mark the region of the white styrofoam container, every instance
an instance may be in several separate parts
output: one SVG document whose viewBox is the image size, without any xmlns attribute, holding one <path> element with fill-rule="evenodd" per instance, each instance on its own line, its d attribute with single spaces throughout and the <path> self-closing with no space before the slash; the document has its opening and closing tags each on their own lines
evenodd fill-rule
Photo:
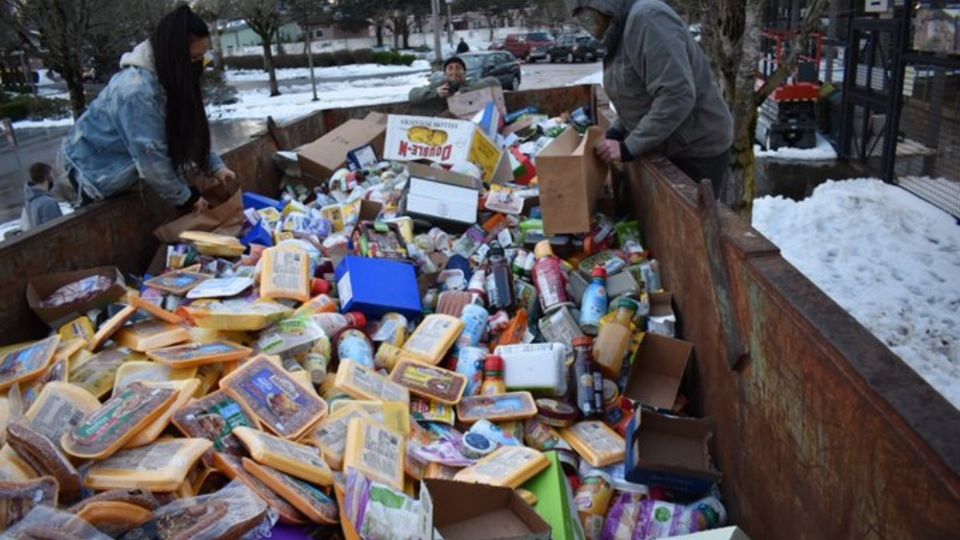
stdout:
<svg viewBox="0 0 960 540">
<path fill-rule="evenodd" d="M 502 357 L 504 361 L 504 381 L 508 390 L 528 390 L 547 393 L 557 396 L 565 394 L 567 390 L 566 369 L 565 365 L 566 357 L 566 349 L 562 343 L 537 343 L 533 344 L 509 345 L 496 347 L 495 354 Z"/>
</svg>

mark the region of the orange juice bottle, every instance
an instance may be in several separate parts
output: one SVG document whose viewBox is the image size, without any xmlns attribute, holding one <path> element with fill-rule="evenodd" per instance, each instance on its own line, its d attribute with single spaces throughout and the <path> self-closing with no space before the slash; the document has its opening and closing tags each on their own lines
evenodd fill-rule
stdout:
<svg viewBox="0 0 960 540">
<path fill-rule="evenodd" d="M 491 344 L 489 349 L 492 353 L 498 345 L 522 344 L 528 328 L 528 315 L 526 310 L 522 308 L 517 311 L 516 316 L 512 319 L 507 327 L 497 340 Z"/>
<path fill-rule="evenodd" d="M 631 342 L 633 331 L 632 320 L 636 310 L 635 305 L 628 300 L 621 300 L 617 305 L 617 310 L 614 318 L 602 324 L 593 347 L 593 354 L 594 360 L 600 367 L 605 377 L 615 380 L 619 377 L 624 358 L 628 351 Z"/>
</svg>

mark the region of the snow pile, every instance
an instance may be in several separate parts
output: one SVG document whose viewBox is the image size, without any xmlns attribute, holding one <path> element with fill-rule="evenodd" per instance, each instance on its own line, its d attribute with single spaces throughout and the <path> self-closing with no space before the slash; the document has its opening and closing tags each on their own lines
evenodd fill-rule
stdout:
<svg viewBox="0 0 960 540">
<path fill-rule="evenodd" d="M 782 147 L 776 150 L 762 150 L 759 145 L 754 145 L 754 151 L 757 158 L 761 158 L 788 161 L 819 161 L 834 160 L 838 157 L 836 151 L 827 139 L 818 133 L 816 147 L 809 149 L 802 149 L 790 147 Z"/>
<path fill-rule="evenodd" d="M 597 84 L 602 86 L 603 82 L 603 73 L 601 69 L 590 75 L 583 77 L 571 84 L 574 85 L 593 84 Z"/>
<path fill-rule="evenodd" d="M 960 226 L 947 214 L 899 188 L 874 179 L 857 179 L 844 181 L 830 181 L 818 187 L 808 199 L 798 202 L 778 197 L 764 197 L 754 202 L 753 226 L 779 246 L 784 257 L 888 346 L 956 407 L 960 408 L 960 249 Z"/>
<path fill-rule="evenodd" d="M 15 130 L 26 128 L 48 128 L 70 126 L 74 125 L 74 120 L 72 116 L 66 116 L 66 117 L 55 119 L 29 120 L 25 120 L 14 122 L 13 126 Z"/>
<path fill-rule="evenodd" d="M 407 101 L 410 89 L 427 83 L 427 74 L 411 75 L 322 84 L 317 84 L 318 102 L 312 101 L 311 85 L 301 85 L 285 88 L 280 96 L 271 97 L 267 89 L 245 91 L 238 94 L 239 102 L 231 105 L 211 106 L 206 109 L 211 120 L 246 118 L 264 119 L 269 115 L 278 121 L 284 121 L 307 115 L 317 110 Z"/>
<path fill-rule="evenodd" d="M 416 60 L 409 66 L 370 64 L 359 64 L 343 66 L 315 67 L 315 76 L 318 80 L 328 78 L 388 75 L 394 75 L 421 71 L 430 69 L 430 63 L 424 60 Z M 230 82 L 251 81 L 268 81 L 269 77 L 267 72 L 260 70 L 232 70 L 226 72 L 226 80 Z M 309 78 L 310 74 L 309 68 L 275 69 L 277 80 L 285 80 L 303 78 Z"/>
</svg>

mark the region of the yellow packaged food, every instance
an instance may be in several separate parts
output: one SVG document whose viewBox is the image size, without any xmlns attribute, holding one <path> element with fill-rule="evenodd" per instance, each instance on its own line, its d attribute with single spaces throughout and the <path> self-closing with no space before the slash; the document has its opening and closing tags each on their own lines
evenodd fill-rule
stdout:
<svg viewBox="0 0 960 540">
<path fill-rule="evenodd" d="M 286 318 L 292 314 L 293 310 L 281 304 L 266 301 L 252 302 L 241 300 L 230 300 L 226 301 L 203 301 L 195 302 L 185 308 L 186 312 L 199 328 L 230 331 L 259 331 L 282 319 Z"/>
<path fill-rule="evenodd" d="M 104 460 L 95 462 L 87 473 L 85 484 L 88 488 L 96 490 L 123 489 L 142 489 L 161 492 L 172 492 L 177 490 L 184 482 L 190 470 L 204 453 L 212 447 L 212 442 L 205 439 L 192 438 L 161 439 L 146 446 L 123 450 Z"/>
<path fill-rule="evenodd" d="M 461 399 L 457 406 L 457 418 L 464 423 L 471 424 L 483 419 L 495 422 L 503 422 L 521 420 L 534 417 L 538 412 L 536 404 L 530 392 L 511 392 L 509 393 L 487 396 L 471 396 Z"/>
<path fill-rule="evenodd" d="M 349 423 L 353 418 L 371 419 L 370 415 L 361 406 L 354 402 L 342 407 L 336 408 L 313 428 L 308 433 L 304 438 L 304 442 L 321 449 L 323 457 L 333 470 L 342 470 L 347 434 Z"/>
<path fill-rule="evenodd" d="M 84 315 L 62 326 L 58 329 L 58 333 L 64 341 L 77 338 L 84 340 L 85 343 L 92 339 L 95 334 L 95 329 L 90 319 Z"/>
<path fill-rule="evenodd" d="M 155 349 L 167 347 L 188 341 L 191 335 L 185 328 L 162 321 L 150 320 L 123 327 L 115 333 L 114 339 L 119 345 L 138 352 L 143 352 Z"/>
<path fill-rule="evenodd" d="M 544 454 L 536 450 L 522 446 L 503 446 L 479 461 L 472 466 L 462 470 L 455 475 L 454 479 L 458 481 L 478 483 L 511 488 L 515 489 L 549 466 L 549 461 Z"/>
<path fill-rule="evenodd" d="M 358 405 L 374 420 L 392 430 L 405 436 L 411 432 L 411 409 L 407 403 L 400 402 L 348 400 L 337 400 L 331 407 L 332 412 L 354 405 Z"/>
<path fill-rule="evenodd" d="M 314 485 L 270 467 L 258 463 L 247 458 L 242 459 L 244 469 L 279 495 L 315 523 L 334 525 L 338 522 L 338 512 L 336 503 L 333 498 Z"/>
<path fill-rule="evenodd" d="M 128 302 L 133 306 L 148 313 L 152 316 L 160 320 L 170 324 L 178 325 L 183 322 L 180 316 L 165 309 L 144 299 L 136 291 L 130 291 L 127 296 Z"/>
<path fill-rule="evenodd" d="M 410 337 L 404 344 L 401 349 L 424 363 L 435 365 L 439 364 L 463 330 L 465 324 L 459 319 L 452 316 L 440 314 L 427 315 Z"/>
<path fill-rule="evenodd" d="M 42 340 L 9 348 L 0 354 L 0 390 L 5 390 L 14 384 L 27 382 L 40 376 L 50 364 L 60 340 L 60 335 L 54 335 Z"/>
<path fill-rule="evenodd" d="M 625 460 L 626 440 L 602 421 L 582 421 L 560 431 L 560 435 L 581 457 L 585 461 L 594 467 L 603 467 Z"/>
<path fill-rule="evenodd" d="M 159 363 L 148 361 L 127 361 L 118 368 L 113 387 L 114 394 L 134 382 L 161 382 L 186 380 L 195 378 L 197 368 L 176 369 Z"/>
<path fill-rule="evenodd" d="M 385 401 L 393 401 L 405 403 L 409 403 L 409 391 L 404 387 L 393 382 L 386 377 L 361 365 L 353 360 L 346 359 L 341 362 L 335 379 L 334 388 L 360 400 Z"/>
<path fill-rule="evenodd" d="M 172 416 L 190 400 L 200 385 L 199 379 L 191 378 L 192 379 L 157 382 L 144 382 L 148 387 L 172 389 L 177 391 L 178 395 L 171 406 L 169 407 L 154 420 L 139 432 L 123 446 L 127 448 L 131 448 L 146 445 L 156 440 L 170 423 Z"/>
<path fill-rule="evenodd" d="M 195 265 L 193 267 L 172 271 L 153 278 L 144 282 L 144 286 L 172 294 L 178 296 L 185 296 L 187 292 L 198 285 L 202 282 L 212 278 L 213 276 L 197 272 L 200 265 Z"/>
<path fill-rule="evenodd" d="M 232 433 L 241 441 L 255 461 L 296 477 L 320 485 L 333 485 L 333 475 L 332 471 L 323 458 L 321 451 L 317 448 L 284 439 L 247 427 L 235 427 Z"/>
<path fill-rule="evenodd" d="M 205 343 L 192 343 L 150 350 L 146 355 L 156 362 L 176 368 L 186 368 L 197 367 L 207 364 L 237 361 L 247 357 L 252 353 L 252 349 L 227 341 L 219 340 Z"/>
<path fill-rule="evenodd" d="M 344 461 L 344 471 L 353 468 L 371 480 L 385 484 L 399 491 L 404 489 L 404 473 L 405 441 L 404 437 L 371 420 L 354 419 L 349 423 Z"/>
<path fill-rule="evenodd" d="M 133 306 L 126 306 L 102 325 L 99 328 L 92 339 L 88 340 L 87 349 L 92 352 L 96 352 L 105 342 L 136 314 L 137 308 Z"/>
<path fill-rule="evenodd" d="M 80 387 L 99 399 L 109 393 L 113 387 L 119 367 L 126 362 L 146 358 L 125 348 L 107 348 L 81 361 L 72 362 L 68 374 L 68 381 Z"/>
<path fill-rule="evenodd" d="M 22 421 L 27 427 L 43 435 L 59 447 L 61 438 L 83 420 L 85 416 L 97 410 L 101 404 L 91 393 L 76 385 L 63 382 L 51 382 L 46 384 L 34 402 L 26 412 Z"/>
<path fill-rule="evenodd" d="M 262 298 L 281 299 L 291 299 L 300 302 L 307 302 L 310 298 L 309 254 L 299 247 L 274 247 L 265 250 L 261 259 L 262 269 L 260 281 L 260 293 Z"/>
<path fill-rule="evenodd" d="M 245 246 L 235 237 L 206 232 L 196 231 L 185 231 L 179 234 L 181 240 L 193 243 L 199 252 L 205 255 L 227 257 L 238 257 L 244 254 L 246 250 Z"/>
<path fill-rule="evenodd" d="M 0 451 L 0 481 L 5 482 L 26 482 L 39 476 L 9 445 L 5 445 Z"/>
<path fill-rule="evenodd" d="M 407 388 L 411 393 L 443 404 L 454 405 L 460 401 L 467 384 L 467 377 L 463 374 L 437 367 L 407 360 L 402 360 L 393 370 L 390 376 L 390 380 Z"/>
</svg>

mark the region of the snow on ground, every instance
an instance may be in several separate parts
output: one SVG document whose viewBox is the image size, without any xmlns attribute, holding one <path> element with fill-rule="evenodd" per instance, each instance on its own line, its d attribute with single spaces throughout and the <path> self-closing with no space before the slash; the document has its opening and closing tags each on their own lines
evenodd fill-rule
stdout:
<svg viewBox="0 0 960 540">
<path fill-rule="evenodd" d="M 763 197 L 754 202 L 753 225 L 780 247 L 785 258 L 887 345 L 955 406 L 960 409 L 960 286 L 960 228 L 952 217 L 902 189 L 875 179 L 857 179 L 842 181 L 830 181 L 816 188 L 810 198 L 797 202 L 780 197 Z"/>
<path fill-rule="evenodd" d="M 603 75 L 602 68 L 596 72 L 590 75 L 583 77 L 571 84 L 574 85 L 593 84 L 597 84 L 602 86 L 603 82 Z"/>
<path fill-rule="evenodd" d="M 361 64 L 315 68 L 315 76 L 318 80 L 326 78 L 361 76 L 370 76 L 388 74 L 402 74 L 406 72 L 413 72 L 431 69 L 429 62 L 424 60 L 416 60 L 409 66 L 369 64 Z M 268 81 L 268 74 L 261 70 L 233 70 L 225 72 L 227 82 L 252 81 Z M 291 68 L 287 69 L 276 69 L 277 80 L 284 80 L 302 78 L 309 78 L 310 74 L 309 68 Z"/>
<path fill-rule="evenodd" d="M 427 73 L 401 76 L 322 84 L 318 84 L 318 96 L 320 100 L 313 103 L 311 85 L 299 85 L 285 88 L 282 96 L 270 97 L 267 89 L 245 91 L 238 94 L 240 101 L 234 105 L 212 106 L 207 108 L 210 120 L 245 118 L 264 118 L 269 115 L 278 121 L 291 120 L 317 110 L 406 101 L 410 90 L 427 83 Z"/>
<path fill-rule="evenodd" d="M 804 149 L 788 147 L 782 147 L 776 150 L 762 150 L 758 144 L 753 147 L 757 158 L 762 158 L 786 161 L 817 161 L 834 160 L 838 157 L 836 151 L 825 137 L 818 133 L 816 147 L 809 149 Z"/>
<path fill-rule="evenodd" d="M 68 126 L 73 125 L 74 121 L 71 115 L 66 117 L 57 119 L 29 120 L 24 120 L 13 123 L 14 129 L 33 128 L 44 128 Z"/>
</svg>

